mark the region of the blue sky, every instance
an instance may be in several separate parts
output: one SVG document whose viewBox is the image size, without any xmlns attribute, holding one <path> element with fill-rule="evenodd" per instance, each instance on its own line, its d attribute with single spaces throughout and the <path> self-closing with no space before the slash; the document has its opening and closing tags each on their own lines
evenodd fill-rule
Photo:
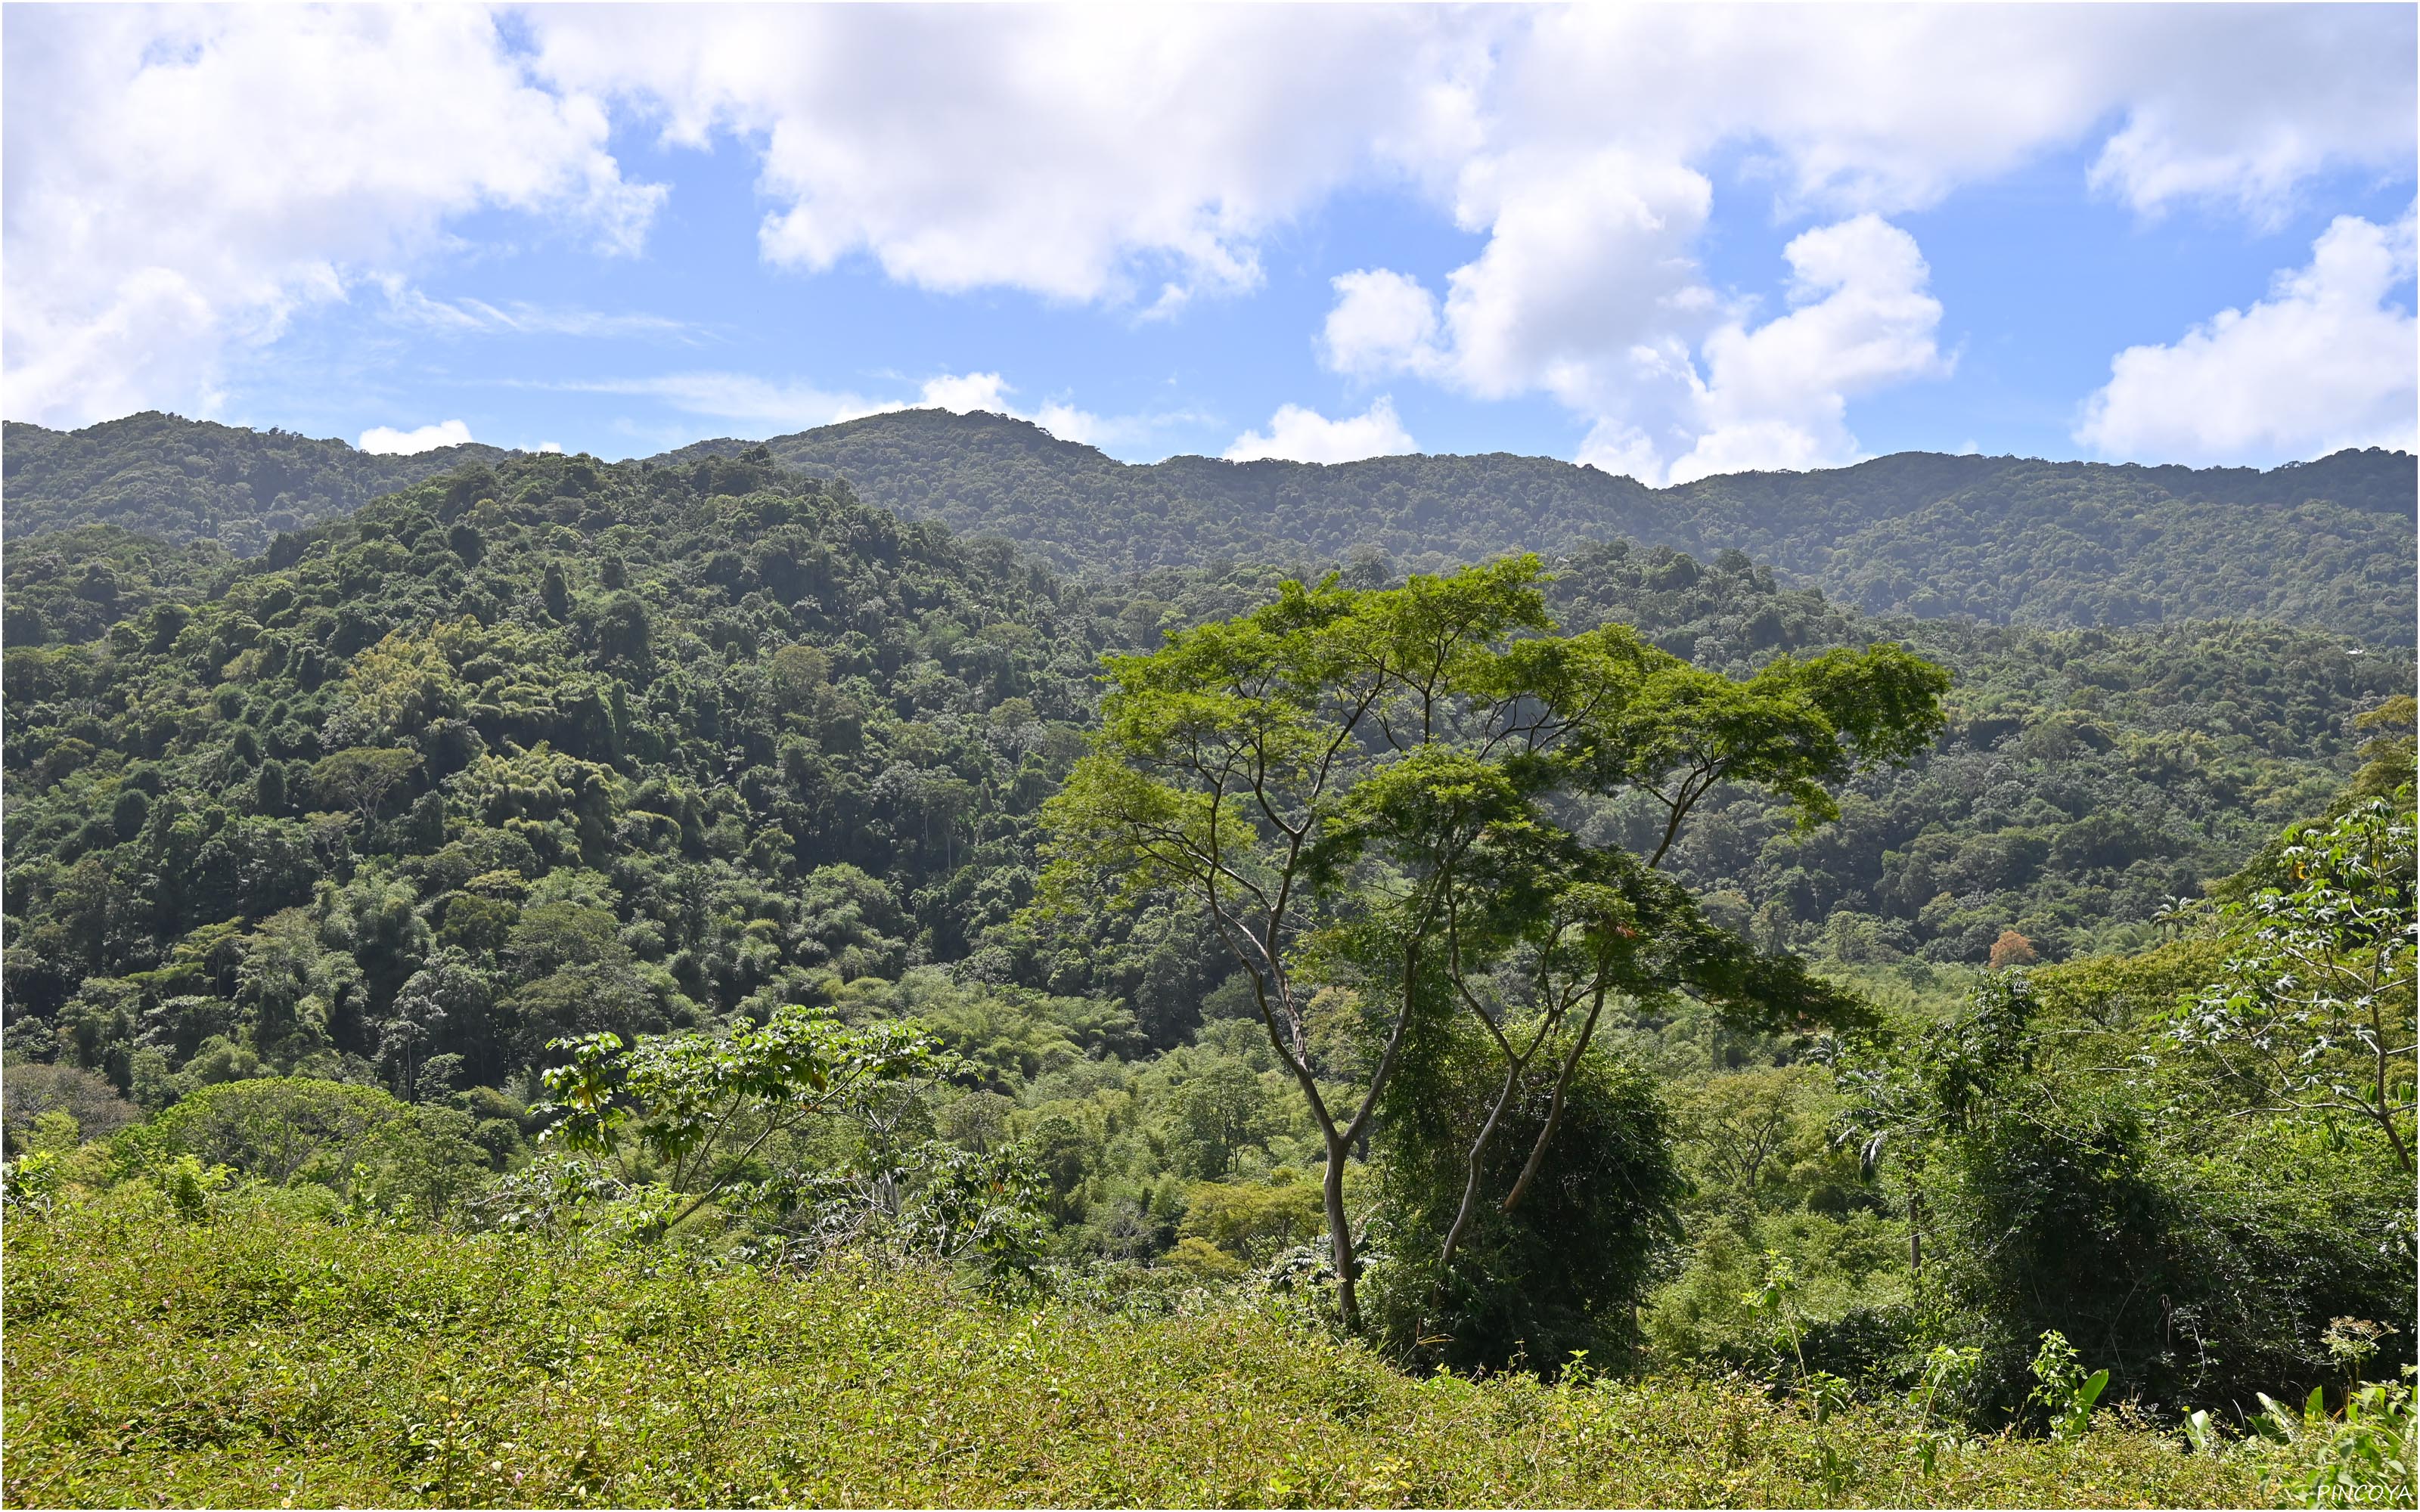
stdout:
<svg viewBox="0 0 2420 1512">
<path fill-rule="evenodd" d="M 1334 460 L 1388 450 L 1538 452 L 1667 482 L 1745 467 L 1821 467 L 1905 449 L 2270 465 L 2351 444 L 2413 445 L 2414 11 L 2410 8 L 1154 10 L 675 9 L 111 11 L 7 8 L 6 413 L 70 426 L 148 408 L 401 448 L 459 438 L 630 456 L 716 435 L 764 436 L 911 403 L 1008 409 L 1135 461 L 1184 452 Z"/>
</svg>

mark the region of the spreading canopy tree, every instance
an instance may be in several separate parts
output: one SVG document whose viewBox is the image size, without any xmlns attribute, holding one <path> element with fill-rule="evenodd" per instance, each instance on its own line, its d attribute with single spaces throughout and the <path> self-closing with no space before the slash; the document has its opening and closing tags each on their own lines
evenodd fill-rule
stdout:
<svg viewBox="0 0 2420 1512">
<path fill-rule="evenodd" d="M 1790 803 L 1809 826 L 1836 814 L 1827 787 L 1864 766 L 1913 757 L 1939 730 L 1947 673 L 1895 645 L 1776 663 L 1741 680 L 1697 669 L 1618 625 L 1559 638 L 1544 608 L 1538 559 L 1523 555 L 1387 590 L 1288 582 L 1264 609 L 1175 635 L 1152 654 L 1113 657 L 1095 745 L 1045 810 L 1052 839 L 1047 903 L 1102 889 L 1124 903 L 1173 891 L 1198 905 L 1251 985 L 1254 1008 L 1326 1146 L 1324 1202 L 1342 1313 L 1357 1329 L 1356 1240 L 1344 1206 L 1344 1168 L 1367 1137 L 1417 1014 L 1470 1012 L 1501 1057 L 1499 1094 L 1470 1138 L 1469 1180 L 1438 1259 L 1444 1270 L 1475 1207 L 1502 1110 L 1542 1075 L 1555 1089 L 1530 1154 L 1500 1206 L 1516 1207 L 1558 1132 L 1561 1101 L 1613 995 L 1642 998 L 1687 989 L 1759 1025 L 1842 1019 L 1856 1006 L 1704 921 L 1684 891 L 1654 872 L 1699 800 L 1724 782 L 1761 786 Z M 1643 859 L 1615 846 L 1584 844 L 1558 819 L 1567 795 L 1643 793 L 1665 810 L 1659 843 Z M 1305 1011 L 1321 987 L 1354 985 L 1370 1044 L 1350 1069 L 1321 1064 Z M 1533 989 L 1506 995 L 1495 968 L 1518 957 Z"/>
</svg>

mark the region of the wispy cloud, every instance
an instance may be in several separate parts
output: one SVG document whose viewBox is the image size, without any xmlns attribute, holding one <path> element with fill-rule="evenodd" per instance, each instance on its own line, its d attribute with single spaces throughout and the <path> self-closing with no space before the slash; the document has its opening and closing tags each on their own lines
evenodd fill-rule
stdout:
<svg viewBox="0 0 2420 1512">
<path fill-rule="evenodd" d="M 858 394 L 734 372 L 694 371 L 626 378 L 585 378 L 552 380 L 524 385 L 554 391 L 652 398 L 686 413 L 771 430 L 809 428 L 905 406 L 870 401 Z"/>
<path fill-rule="evenodd" d="M 401 323 L 442 333 L 552 335 L 608 338 L 620 337 L 657 337 L 696 346 L 703 339 L 704 332 L 692 323 L 642 312 L 604 312 L 570 307 L 548 306 L 516 301 L 498 304 L 473 298 L 442 300 L 395 281 L 384 281 L 389 316 Z"/>
</svg>

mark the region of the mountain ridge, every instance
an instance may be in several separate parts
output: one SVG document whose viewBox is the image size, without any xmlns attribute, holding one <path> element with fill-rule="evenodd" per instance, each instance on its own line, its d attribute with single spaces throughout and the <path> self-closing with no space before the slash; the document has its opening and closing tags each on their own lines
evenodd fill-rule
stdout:
<svg viewBox="0 0 2420 1512">
<path fill-rule="evenodd" d="M 258 555 L 277 534 L 350 512 L 377 497 L 471 462 L 492 462 L 513 454 L 506 448 L 473 442 L 414 454 L 372 454 L 335 439 L 194 421 L 154 409 L 68 432 L 15 421 L 0 426 L 0 472 L 5 472 L 8 525 L 12 533 L 36 534 L 90 525 L 114 525 L 180 545 L 213 538 L 240 556 Z"/>
<path fill-rule="evenodd" d="M 666 467 L 757 449 L 793 471 L 846 481 L 866 502 L 970 534 L 1004 536 L 1063 569 L 1117 574 L 1227 561 L 1324 566 L 1365 556 L 1424 571 L 1525 548 L 1558 553 L 1617 537 L 1708 557 L 1737 548 L 1783 575 L 1867 611 L 2086 626 L 2255 617 L 2346 630 L 2376 644 L 2413 643 L 2415 471 L 2411 455 L 2370 448 L 2273 469 L 2206 469 L 1909 452 L 1826 471 L 1725 474 L 1660 489 L 1590 466 L 1509 453 L 1411 455 L 1328 464 L 1184 456 L 1130 464 L 1009 415 L 897 410 L 761 440 L 714 438 L 641 460 Z M 257 554 L 275 535 L 463 464 L 509 455 L 479 445 L 375 458 L 342 443 L 185 421 L 153 413 L 70 433 L 11 423 L 7 428 L 8 525 L 19 534 L 105 522 L 175 541 L 214 537 L 240 555 Z"/>
<path fill-rule="evenodd" d="M 2372 449 L 2264 471 L 1900 453 L 1838 470 L 1722 475 L 1660 490 L 1590 467 L 1511 454 L 1390 456 L 1330 465 L 1186 457 L 1127 465 L 1006 416 L 896 411 L 758 442 L 706 441 L 662 455 L 661 463 L 758 447 L 791 470 L 846 479 L 861 496 L 908 517 L 939 519 L 961 532 L 1004 535 L 1063 567 L 1131 571 L 1225 560 L 1327 564 L 1370 552 L 1424 571 L 1525 548 L 1555 553 L 1617 536 L 1709 558 L 1732 548 L 1862 610 L 2091 626 L 2205 618 L 2263 618 L 2345 629 L 2381 645 L 2412 642 L 2415 472 L 2411 455 Z"/>
</svg>

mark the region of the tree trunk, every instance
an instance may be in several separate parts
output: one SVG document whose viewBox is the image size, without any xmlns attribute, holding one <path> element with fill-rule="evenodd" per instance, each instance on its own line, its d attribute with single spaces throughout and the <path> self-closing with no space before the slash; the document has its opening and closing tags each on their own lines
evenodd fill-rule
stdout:
<svg viewBox="0 0 2420 1512">
<path fill-rule="evenodd" d="M 1459 1244 L 1475 1212 L 1481 1180 L 1482 1163 L 1504 1111 L 1519 1088 L 1528 1063 L 1527 1059 L 1514 1060 L 1503 1086 L 1467 1153 L 1465 1188 L 1458 1211 L 1441 1245 L 1438 1273 L 1431 1306 L 1442 1307 L 1447 1276 L 1458 1253 Z"/>
<path fill-rule="evenodd" d="M 1361 1326 L 1357 1300 L 1357 1260 L 1343 1201 L 1343 1178 L 1350 1147 L 1347 1141 L 1332 1136 L 1328 1141 L 1324 1190 L 1326 1211 L 1329 1230 L 1333 1262 L 1338 1280 L 1338 1297 L 1342 1324 L 1348 1334 L 1358 1335 Z"/>
</svg>

